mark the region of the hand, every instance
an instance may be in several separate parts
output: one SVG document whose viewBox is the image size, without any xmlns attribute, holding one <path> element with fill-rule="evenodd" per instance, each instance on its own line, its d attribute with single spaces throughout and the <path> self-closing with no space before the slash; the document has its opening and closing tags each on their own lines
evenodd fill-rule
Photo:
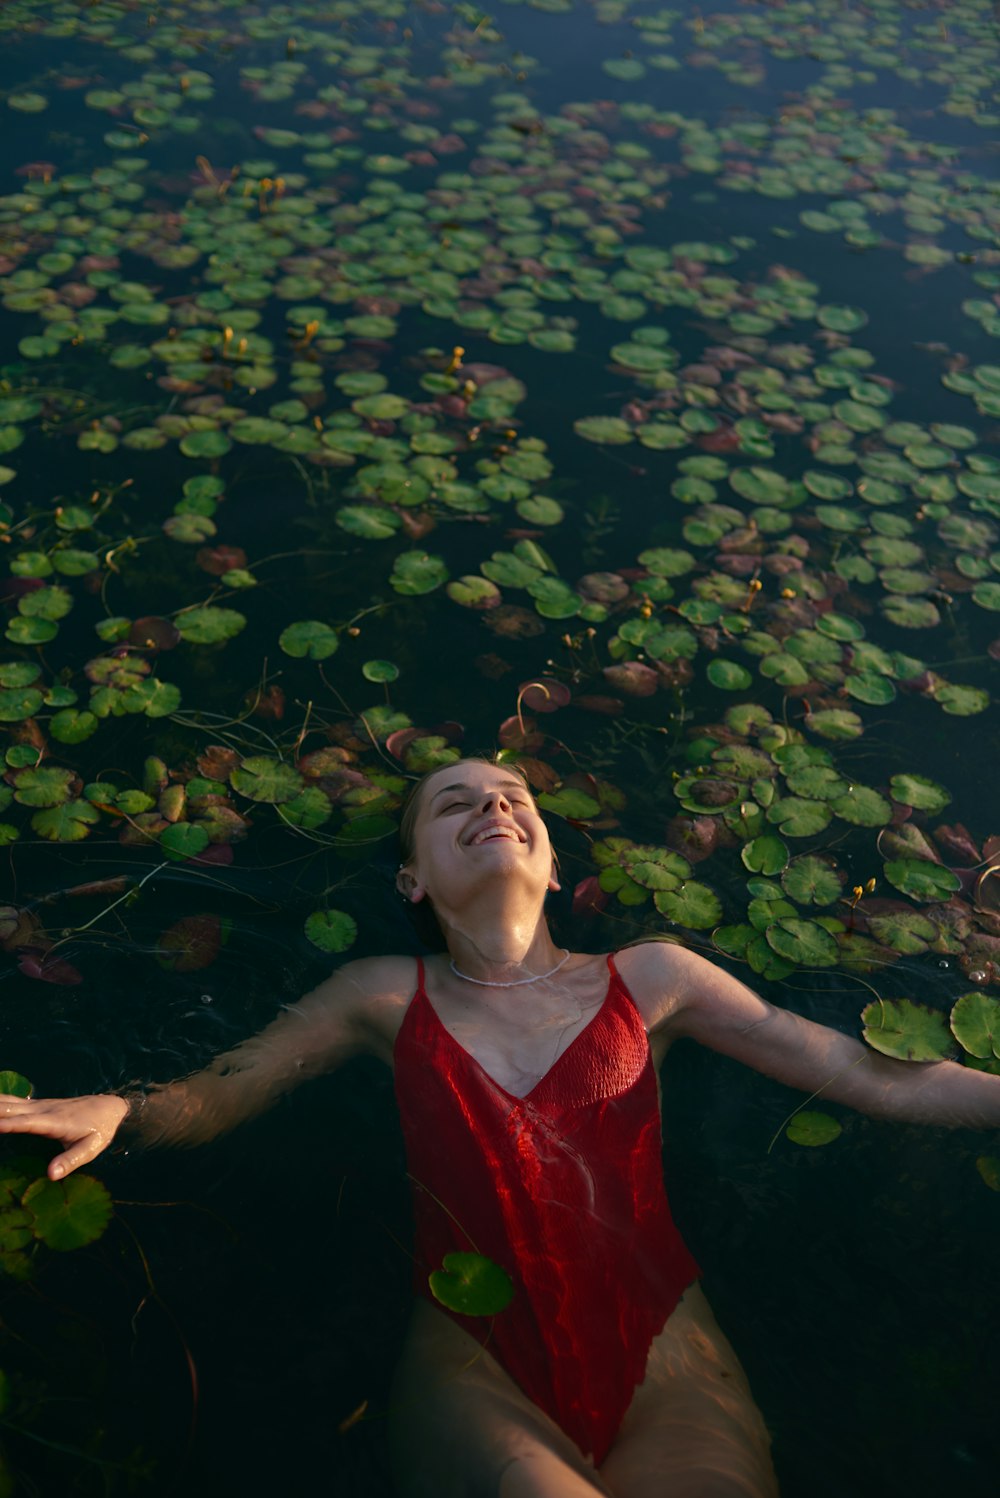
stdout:
<svg viewBox="0 0 1000 1498">
<path fill-rule="evenodd" d="M 128 1101 L 114 1094 L 94 1095 L 68 1099 L 30 1099 L 0 1094 L 0 1135 L 24 1133 L 57 1140 L 67 1148 L 52 1159 L 47 1168 L 48 1179 L 56 1180 L 93 1160 L 110 1145 L 129 1108 Z"/>
</svg>

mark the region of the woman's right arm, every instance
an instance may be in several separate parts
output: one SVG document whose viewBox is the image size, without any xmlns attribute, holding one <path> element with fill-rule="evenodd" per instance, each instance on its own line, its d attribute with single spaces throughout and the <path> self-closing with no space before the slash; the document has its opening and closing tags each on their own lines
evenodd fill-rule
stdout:
<svg viewBox="0 0 1000 1498">
<path fill-rule="evenodd" d="M 0 1095 L 0 1134 L 31 1134 L 60 1141 L 65 1149 L 49 1163 L 48 1176 L 56 1180 L 96 1158 L 117 1137 L 144 1147 L 162 1144 L 190 1146 L 205 1143 L 262 1113 L 289 1090 L 362 1052 L 388 1053 L 386 1022 L 379 1000 L 391 1006 L 397 991 L 403 996 L 412 971 L 412 959 L 370 958 L 348 963 L 254 1036 L 215 1058 L 206 1069 L 183 1079 L 127 1095 L 105 1094 L 66 1099 L 26 1099 Z"/>
</svg>

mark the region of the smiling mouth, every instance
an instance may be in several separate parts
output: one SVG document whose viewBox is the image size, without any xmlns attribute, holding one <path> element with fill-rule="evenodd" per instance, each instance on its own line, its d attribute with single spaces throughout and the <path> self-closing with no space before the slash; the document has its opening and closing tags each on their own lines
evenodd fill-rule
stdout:
<svg viewBox="0 0 1000 1498">
<path fill-rule="evenodd" d="M 470 842 L 470 846 L 479 846 L 489 841 L 503 839 L 520 843 L 525 840 L 514 828 L 494 826 L 485 829 L 476 835 Z"/>
</svg>

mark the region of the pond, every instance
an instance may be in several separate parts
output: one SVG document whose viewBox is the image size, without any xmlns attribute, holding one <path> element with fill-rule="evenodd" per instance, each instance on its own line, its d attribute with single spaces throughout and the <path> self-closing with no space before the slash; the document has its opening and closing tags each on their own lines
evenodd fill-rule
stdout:
<svg viewBox="0 0 1000 1498">
<path fill-rule="evenodd" d="M 51 1096 L 180 1075 L 247 1035 L 349 956 L 419 947 L 392 893 L 399 805 L 413 776 L 465 754 L 499 750 L 521 766 L 549 820 L 564 872 L 560 930 L 595 952 L 653 933 L 682 938 L 774 1000 L 917 1063 L 947 1056 L 1000 1072 L 1000 819 L 995 675 L 1000 654 L 1000 36 L 987 0 L 675 4 L 622 0 L 474 3 L 9 0 L 0 12 L 0 110 L 5 123 L 0 212 L 0 530 L 5 641 L 0 654 L 3 1065 Z M 257 1492 L 318 1478 L 339 1493 L 388 1495 L 382 1441 L 388 1374 L 404 1328 L 409 1270 L 406 1186 L 388 1076 L 359 1062 L 204 1154 L 108 1158 L 75 1202 L 39 1198 L 39 1157 L 2 1162 L 3 1493 Z M 876 1123 L 789 1091 L 684 1042 L 664 1073 L 670 1199 L 770 1424 L 785 1498 L 996 1492 L 993 1259 L 1000 1212 L 1000 1151 L 986 1135 Z"/>
</svg>

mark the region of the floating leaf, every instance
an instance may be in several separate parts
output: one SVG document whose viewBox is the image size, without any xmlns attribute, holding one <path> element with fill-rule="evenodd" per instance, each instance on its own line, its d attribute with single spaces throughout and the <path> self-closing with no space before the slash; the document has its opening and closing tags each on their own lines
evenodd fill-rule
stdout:
<svg viewBox="0 0 1000 1498">
<path fill-rule="evenodd" d="M 91 826 L 100 820 L 99 812 L 89 801 L 73 800 L 36 813 L 31 819 L 32 829 L 41 837 L 49 841 L 68 842 L 79 841 L 88 835 Z"/>
<path fill-rule="evenodd" d="M 299 772 L 290 766 L 266 756 L 250 756 L 229 773 L 229 781 L 235 789 L 252 800 L 274 804 L 290 801 L 303 789 L 303 779 Z"/>
<path fill-rule="evenodd" d="M 764 934 L 768 945 L 781 957 L 797 966 L 814 967 L 830 966 L 837 961 L 838 949 L 834 936 L 817 922 L 790 916 L 781 916 L 766 926 Z"/>
<path fill-rule="evenodd" d="M 33 1091 L 33 1087 L 31 1082 L 18 1072 L 11 1070 L 2 1070 L 0 1074 L 0 1093 L 9 1096 L 24 1098 L 31 1098 Z"/>
<path fill-rule="evenodd" d="M 708 666 L 706 673 L 713 685 L 726 691 L 745 690 L 752 685 L 753 678 L 750 672 L 740 664 L 715 658 Z"/>
<path fill-rule="evenodd" d="M 177 616 L 176 625 L 182 639 L 190 643 L 205 645 L 221 643 L 235 637 L 246 625 L 246 617 L 235 610 L 209 605 L 191 609 Z"/>
<path fill-rule="evenodd" d="M 181 822 L 165 827 L 160 834 L 159 843 L 162 850 L 169 859 L 176 861 L 183 861 L 197 856 L 205 850 L 209 843 L 208 831 L 202 825 Z"/>
<path fill-rule="evenodd" d="M 804 1110 L 797 1113 L 786 1128 L 786 1137 L 792 1142 L 806 1146 L 815 1147 L 827 1144 L 839 1137 L 842 1132 L 842 1125 L 830 1115 L 810 1110 Z"/>
<path fill-rule="evenodd" d="M 697 881 L 688 880 L 675 891 L 657 891 L 654 895 L 654 902 L 659 912 L 672 922 L 695 930 L 709 929 L 719 924 L 723 917 L 723 908 L 717 896 L 709 887 Z"/>
<path fill-rule="evenodd" d="M 348 913 L 338 910 L 314 911 L 307 917 L 304 928 L 305 934 L 311 943 L 322 951 L 330 953 L 342 953 L 352 946 L 357 936 L 357 923 Z"/>
<path fill-rule="evenodd" d="M 463 1315 L 476 1316 L 493 1316 L 503 1311 L 514 1297 L 514 1287 L 510 1277 L 504 1269 L 483 1255 L 472 1253 L 450 1252 L 443 1257 L 441 1270 L 433 1271 L 428 1277 L 428 1285 L 435 1299 L 450 1310 Z"/>
<path fill-rule="evenodd" d="M 961 887 L 961 881 L 955 873 L 939 864 L 913 858 L 905 858 L 886 862 L 884 871 L 886 877 L 894 887 L 920 901 L 945 900 Z"/>
<path fill-rule="evenodd" d="M 569 819 L 582 821 L 592 819 L 600 814 L 600 805 L 594 798 L 577 789 L 567 787 L 553 792 L 544 792 L 537 797 L 537 805 L 541 809 Z"/>
<path fill-rule="evenodd" d="M 950 1029 L 965 1051 L 978 1058 L 1000 1058 L 1000 999 L 979 990 L 974 990 L 961 996 L 953 1006 L 950 1018 Z"/>
<path fill-rule="evenodd" d="M 435 590 L 448 580 L 447 566 L 441 557 L 415 551 L 402 554 L 396 559 L 390 581 L 395 591 L 407 596 L 418 596 Z"/>
<path fill-rule="evenodd" d="M 952 800 L 951 794 L 940 784 L 922 775 L 910 773 L 900 773 L 892 776 L 890 780 L 890 790 L 894 800 L 922 811 L 937 813 L 944 809 Z"/>
<path fill-rule="evenodd" d="M 868 1044 L 885 1055 L 905 1060 L 926 1062 L 944 1059 L 954 1053 L 954 1046 L 945 1015 L 937 1011 L 906 999 L 896 1000 L 877 1000 L 866 1006 L 862 1013 L 863 1035 Z"/>
<path fill-rule="evenodd" d="M 789 897 L 801 904 L 812 904 L 823 906 L 831 904 L 839 897 L 842 885 L 842 879 L 828 861 L 815 855 L 804 855 L 793 860 L 781 877 L 782 888 Z"/>
<path fill-rule="evenodd" d="M 751 840 L 743 849 L 741 855 L 742 861 L 747 869 L 768 876 L 780 873 L 788 865 L 788 849 L 782 839 L 774 835 L 767 834 Z"/>
<path fill-rule="evenodd" d="M 326 659 L 338 649 L 339 637 L 334 629 L 323 621 L 307 620 L 297 622 L 285 628 L 279 637 L 279 645 L 286 654 L 295 658 Z"/>
<path fill-rule="evenodd" d="M 95 1241 L 104 1232 L 113 1213 L 113 1204 L 110 1194 L 101 1182 L 92 1177 L 77 1173 L 57 1182 L 42 1178 L 33 1182 L 22 1195 L 23 1206 L 31 1213 L 33 1234 L 51 1249 L 62 1251 L 76 1249 Z"/>
</svg>

